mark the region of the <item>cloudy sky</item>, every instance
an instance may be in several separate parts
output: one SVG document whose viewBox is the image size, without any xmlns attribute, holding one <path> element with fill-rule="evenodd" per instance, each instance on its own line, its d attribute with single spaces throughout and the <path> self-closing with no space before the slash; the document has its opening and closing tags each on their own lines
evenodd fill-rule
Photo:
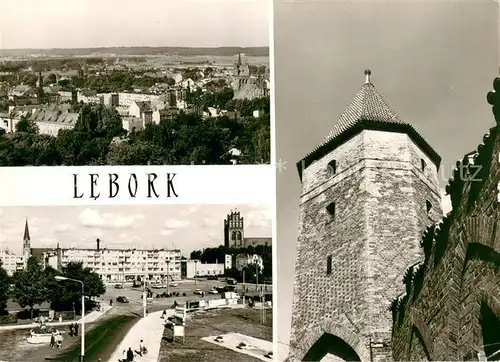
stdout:
<svg viewBox="0 0 500 362">
<path fill-rule="evenodd" d="M 364 69 L 372 70 L 372 82 L 398 114 L 414 126 L 442 157 L 440 184 L 444 188 L 455 162 L 480 144 L 483 136 L 495 123 L 485 95 L 492 89 L 492 80 L 498 75 L 499 57 L 499 45 L 498 6 L 492 1 L 360 1 L 292 1 L 278 0 L 274 9 L 274 41 L 276 112 L 276 157 L 287 163 L 284 170 L 277 175 L 277 205 L 278 305 L 278 339 L 284 355 L 289 339 L 294 269 L 297 241 L 300 183 L 295 164 L 322 141 L 364 83 Z"/>
<path fill-rule="evenodd" d="M 58 241 L 61 247 L 95 247 L 95 238 L 100 238 L 102 247 L 180 248 L 187 257 L 191 251 L 209 247 L 216 247 L 224 243 L 223 221 L 233 208 L 240 211 L 245 223 L 245 237 L 271 237 L 272 208 L 266 205 L 176 205 L 160 206 L 145 206 L 57 207 L 12 207 L 0 209 L 3 219 L 3 245 L 16 252 L 22 251 L 22 242 L 26 217 L 28 220 L 32 247 L 55 247 Z"/>
<path fill-rule="evenodd" d="M 203 47 L 226 46 L 269 46 L 269 8 L 267 0 L 145 0 L 141 1 L 119 0 L 0 0 L 0 33 L 3 33 L 3 49 L 24 48 L 76 48 L 114 46 L 196 46 Z"/>
</svg>

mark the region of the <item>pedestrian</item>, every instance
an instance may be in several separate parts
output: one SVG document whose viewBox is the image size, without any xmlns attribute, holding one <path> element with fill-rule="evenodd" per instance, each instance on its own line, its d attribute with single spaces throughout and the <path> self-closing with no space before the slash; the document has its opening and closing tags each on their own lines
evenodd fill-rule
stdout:
<svg viewBox="0 0 500 362">
<path fill-rule="evenodd" d="M 52 332 L 50 342 L 50 348 L 54 348 L 55 346 L 55 334 L 56 333 Z"/>
<path fill-rule="evenodd" d="M 74 329 L 75 336 L 78 336 L 78 333 L 79 325 L 76 323 L 75 322 Z"/>
<path fill-rule="evenodd" d="M 74 325 L 72 322 L 69 327 L 70 330 L 69 335 L 72 336 L 74 335 Z"/>
<path fill-rule="evenodd" d="M 127 358 L 127 362 L 132 362 L 134 359 L 134 354 L 130 346 L 126 354 Z"/>
<path fill-rule="evenodd" d="M 140 354 L 141 357 L 145 351 L 145 346 L 143 340 L 142 341 L 141 339 L 139 348 Z"/>
<path fill-rule="evenodd" d="M 164 319 L 166 315 L 166 310 L 163 310 L 161 318 Z"/>
</svg>

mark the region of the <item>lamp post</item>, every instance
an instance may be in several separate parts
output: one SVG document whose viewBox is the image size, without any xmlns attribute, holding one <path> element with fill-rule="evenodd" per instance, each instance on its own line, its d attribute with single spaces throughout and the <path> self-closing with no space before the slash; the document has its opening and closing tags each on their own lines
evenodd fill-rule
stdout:
<svg viewBox="0 0 500 362">
<path fill-rule="evenodd" d="M 169 294 L 169 276 L 170 260 L 168 259 L 166 260 L 167 268 L 167 294 Z"/>
<path fill-rule="evenodd" d="M 196 281 L 197 271 L 197 266 L 198 260 L 195 260 L 195 267 L 194 284 L 196 289 L 196 285 L 197 279 Z"/>
<path fill-rule="evenodd" d="M 85 310 L 84 289 L 84 283 L 80 280 L 65 277 L 61 276 L 55 276 L 55 280 L 63 281 L 67 280 L 76 282 L 80 283 L 82 287 L 82 291 L 81 293 L 82 297 L 81 314 L 81 346 L 80 361 L 82 362 L 84 361 L 85 351 L 85 323 L 84 319 L 85 315 Z"/>
</svg>

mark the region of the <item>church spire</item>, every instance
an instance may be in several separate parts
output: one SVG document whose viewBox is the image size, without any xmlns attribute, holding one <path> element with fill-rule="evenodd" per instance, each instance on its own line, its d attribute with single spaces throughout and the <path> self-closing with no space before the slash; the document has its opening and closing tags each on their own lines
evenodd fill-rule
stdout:
<svg viewBox="0 0 500 362">
<path fill-rule="evenodd" d="M 24 240 L 30 241 L 31 240 L 30 238 L 30 234 L 29 232 L 28 221 L 26 217 L 25 226 L 23 241 Z"/>
</svg>

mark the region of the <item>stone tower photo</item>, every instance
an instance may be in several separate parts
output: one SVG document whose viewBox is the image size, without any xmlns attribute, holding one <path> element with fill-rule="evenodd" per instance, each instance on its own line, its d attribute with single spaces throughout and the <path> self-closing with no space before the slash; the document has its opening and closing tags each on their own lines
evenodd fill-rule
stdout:
<svg viewBox="0 0 500 362">
<path fill-rule="evenodd" d="M 370 81 L 371 72 L 366 69 L 364 85 L 333 127 L 325 141 L 298 163 L 301 189 L 299 228 L 295 274 L 289 361 L 343 360 L 348 361 L 379 361 L 391 358 L 391 339 L 392 317 L 390 310 L 391 301 L 403 292 L 402 278 L 407 268 L 423 259 L 419 241 L 426 227 L 440 219 L 442 214 L 437 172 L 441 158 L 416 130 L 396 114 Z"/>
<path fill-rule="evenodd" d="M 31 246 L 30 242 L 31 242 L 28 224 L 28 220 L 26 218 L 23 240 L 23 267 L 25 270 L 27 269 L 28 261 L 31 255 Z"/>
<path fill-rule="evenodd" d="M 224 243 L 226 247 L 244 247 L 244 220 L 240 213 L 236 211 L 231 211 L 231 212 L 224 221 L 224 235 L 225 243 Z"/>
</svg>

